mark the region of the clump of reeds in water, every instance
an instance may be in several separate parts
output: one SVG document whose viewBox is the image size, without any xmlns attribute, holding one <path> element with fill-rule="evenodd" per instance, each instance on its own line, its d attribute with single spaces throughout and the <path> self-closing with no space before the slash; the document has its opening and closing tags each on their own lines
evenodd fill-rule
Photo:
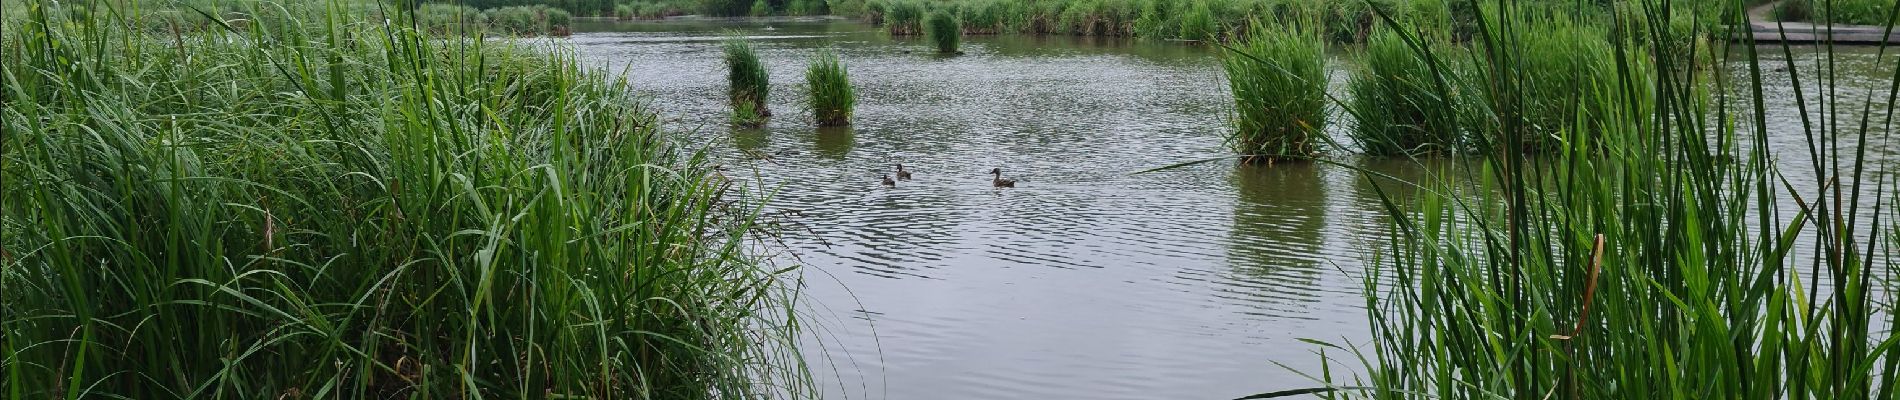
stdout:
<svg viewBox="0 0 1900 400">
<path fill-rule="evenodd" d="M 1455 95 L 1455 87 L 1460 83 L 1454 78 L 1440 79 L 1436 73 L 1450 71 L 1449 61 L 1456 58 L 1445 48 L 1416 36 L 1409 38 L 1416 48 L 1408 44 L 1408 39 L 1391 30 L 1379 30 L 1373 34 L 1358 58 L 1359 65 L 1348 84 L 1355 123 L 1350 132 L 1362 152 L 1374 155 L 1446 154 L 1459 150 L 1459 132 L 1457 125 L 1459 99 Z M 1439 68 L 1428 63 L 1426 51 L 1436 51 L 1430 55 Z"/>
<path fill-rule="evenodd" d="M 925 22 L 928 39 L 939 53 L 950 54 L 960 53 L 959 47 L 962 31 L 959 20 L 953 13 L 944 10 L 932 11 Z"/>
<path fill-rule="evenodd" d="M 1447 179 L 1412 182 L 1422 188 L 1409 198 L 1388 197 L 1394 184 L 1380 191 L 1393 228 L 1365 276 L 1365 299 L 1373 337 L 1366 347 L 1331 346 L 1332 355 L 1367 364 L 1366 375 L 1332 380 L 1360 388 L 1325 387 L 1318 390 L 1345 398 L 1388 399 L 1893 399 L 1900 395 L 1900 342 L 1894 334 L 1900 291 L 1892 288 L 1900 267 L 1892 174 L 1898 166 L 1886 156 L 1858 150 L 1894 127 L 1888 116 L 1900 89 L 1884 82 L 1867 87 L 1831 79 L 1793 87 L 1792 109 L 1848 107 L 1867 112 L 1810 114 L 1791 127 L 1770 125 L 1772 74 L 1794 75 L 1795 81 L 1839 73 L 1833 49 L 1771 61 L 1755 51 L 1789 54 L 1795 45 L 1745 46 L 1731 53 L 1730 72 L 1698 75 L 1676 64 L 1638 56 L 1643 48 L 1671 48 L 1664 35 L 1651 35 L 1636 41 L 1615 41 L 1600 85 L 1625 94 L 1602 96 L 1527 91 L 1518 74 L 1497 72 L 1521 68 L 1549 54 L 1495 42 L 1476 42 L 1477 63 L 1494 78 L 1474 87 L 1495 99 L 1541 96 L 1588 98 L 1577 108 L 1618 110 L 1600 122 L 1601 151 L 1560 151 L 1528 157 L 1522 151 L 1487 151 L 1474 168 L 1444 169 Z M 1494 134 L 1507 143 L 1545 128 L 1511 123 Z M 1533 107 L 1495 107 L 1492 119 L 1532 120 Z M 1539 29 L 1510 21 L 1480 28 L 1480 36 Z M 1810 141 L 1808 146 L 1775 145 L 1789 136 Z M 1858 95 L 1814 98 L 1808 90 Z M 1897 73 L 1900 65 L 1886 63 L 1878 74 Z M 1712 87 L 1725 92 L 1711 99 L 1699 95 Z M 1640 16 L 1656 21 L 1659 10 L 1647 9 Z"/>
<path fill-rule="evenodd" d="M 813 57 L 808 66 L 806 76 L 810 97 L 811 107 L 818 126 L 840 126 L 849 125 L 854 111 L 855 94 L 848 77 L 846 69 L 836 54 L 830 51 L 823 51 Z"/>
<path fill-rule="evenodd" d="M 732 120 L 738 125 L 747 126 L 761 126 L 771 114 L 767 106 L 767 101 L 770 87 L 769 74 L 749 43 L 742 39 L 735 38 L 726 41 L 723 46 L 726 64 L 728 68 L 729 101 L 733 108 Z"/>
<path fill-rule="evenodd" d="M 1478 132 L 1488 136 L 1479 140 L 1502 150 L 1541 152 L 1566 146 L 1597 142 L 1607 118 L 1618 117 L 1614 106 L 1640 104 L 1640 99 L 1615 99 L 1628 93 L 1615 84 L 1617 72 L 1636 73 L 1649 68 L 1641 65 L 1627 65 L 1628 70 L 1619 72 L 1607 30 L 1574 22 L 1567 17 L 1517 17 L 1494 20 L 1488 48 L 1513 54 L 1510 64 L 1480 63 L 1477 79 L 1504 89 L 1482 91 L 1478 104 L 1486 113 L 1492 126 L 1479 128 Z M 1500 133 L 1507 130 L 1525 133 L 1506 142 Z"/>
<path fill-rule="evenodd" d="M 738 399 L 815 397 L 801 357 L 782 272 L 756 263 L 748 251 L 754 214 L 696 150 L 676 146 L 659 131 L 657 115 L 613 73 L 581 67 L 568 50 L 485 40 L 433 37 L 411 26 L 407 13 L 368 21 L 359 1 L 271 4 L 287 17 L 203 33 L 149 35 L 130 25 L 137 14 L 73 22 L 79 3 L 29 0 L 23 14 L 0 27 L 0 92 L 0 182 L 0 371 L 0 392 L 23 399 L 374 398 L 571 398 Z M 113 44 L 109 52 L 95 52 L 87 43 Z"/>
<path fill-rule="evenodd" d="M 1326 119 L 1326 88 L 1324 43 L 1320 35 L 1303 23 L 1290 22 L 1265 26 L 1256 25 L 1251 34 L 1221 57 L 1234 101 L 1234 131 L 1229 140 L 1234 149 L 1252 162 L 1269 162 L 1277 159 L 1310 157 L 1319 151 Z"/>
</svg>

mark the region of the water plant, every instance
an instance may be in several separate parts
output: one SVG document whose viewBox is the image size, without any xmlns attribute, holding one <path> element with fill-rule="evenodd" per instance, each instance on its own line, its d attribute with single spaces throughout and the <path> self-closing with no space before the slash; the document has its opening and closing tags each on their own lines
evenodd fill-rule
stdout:
<svg viewBox="0 0 1900 400">
<path fill-rule="evenodd" d="M 819 126 L 840 126 L 849 125 L 854 111 L 855 95 L 844 66 L 837 55 L 830 51 L 823 51 L 814 56 L 809 63 L 806 74 L 806 79 L 815 120 Z"/>
<path fill-rule="evenodd" d="M 1579 130 L 1562 130 L 1560 150 L 1532 157 L 1513 149 L 1485 152 L 1473 168 L 1440 169 L 1440 177 L 1392 185 L 1366 175 L 1381 194 L 1393 228 L 1365 275 L 1365 304 L 1374 337 L 1364 346 L 1321 343 L 1330 360 L 1364 364 L 1363 375 L 1322 377 L 1323 387 L 1252 396 L 1257 399 L 1315 392 L 1338 398 L 1395 399 L 1455 398 L 1646 399 L 1890 399 L 1900 395 L 1900 354 L 1894 354 L 1898 265 L 1893 162 L 1864 150 L 1890 130 L 1900 87 L 1884 81 L 1867 87 L 1823 77 L 1835 74 L 1837 53 L 1827 47 L 1796 57 L 1792 45 L 1743 47 L 1725 54 L 1740 73 L 1700 74 L 1664 57 L 1640 57 L 1644 48 L 1670 48 L 1664 35 L 1649 35 L 1647 42 L 1613 41 L 1600 85 L 1623 95 L 1585 97 L 1579 109 L 1614 110 L 1592 133 L 1602 146 L 1575 139 Z M 1505 73 L 1549 55 L 1494 41 L 1475 43 L 1486 96 L 1499 99 L 1547 95 L 1524 89 L 1522 75 Z M 1794 109 L 1852 109 L 1858 112 L 1805 113 L 1792 131 L 1770 125 L 1770 73 L 1792 77 Z M 1525 123 L 1541 110 L 1528 106 L 1491 109 L 1499 124 L 1469 127 L 1493 130 L 1499 142 L 1516 143 L 1552 128 Z M 1480 36 L 1539 31 L 1520 19 L 1478 26 Z M 1807 146 L 1775 146 L 1776 135 L 1803 136 Z M 1900 77 L 1900 64 L 1882 63 L 1882 75 Z M 1645 9 L 1641 17 L 1662 21 L 1659 9 Z M 1408 199 L 1390 195 L 1394 185 L 1412 193 Z M 1757 51 L 1780 53 L 1773 61 Z"/>
<path fill-rule="evenodd" d="M 950 12 L 939 10 L 931 13 L 926 22 L 926 27 L 928 39 L 932 43 L 939 53 L 950 54 L 960 53 L 959 47 L 962 30 L 960 22 L 955 15 Z"/>
<path fill-rule="evenodd" d="M 30 0 L 26 17 L 0 28 L 0 91 L 0 205 L 0 389 L 9 398 L 578 398 L 727 399 L 811 396 L 780 270 L 755 263 L 744 250 L 755 214 L 715 172 L 703 153 L 674 145 L 659 132 L 657 115 L 614 74 L 579 66 L 564 49 L 429 36 L 406 13 L 369 21 L 343 1 L 282 4 L 288 17 L 182 37 L 139 32 L 124 8 L 71 21 L 68 7 L 96 6 Z"/>
<path fill-rule="evenodd" d="M 1220 30 L 1219 24 L 1215 19 L 1212 11 L 1206 0 L 1196 0 L 1185 11 L 1180 18 L 1179 27 L 1179 35 L 1180 39 L 1208 42 L 1219 40 Z"/>
<path fill-rule="evenodd" d="M 1327 107 L 1324 42 L 1318 33 L 1306 24 L 1289 22 L 1254 28 L 1254 33 L 1223 54 L 1221 59 L 1234 101 L 1234 130 L 1229 140 L 1230 145 L 1250 162 L 1269 162 L 1280 159 L 1309 157 L 1319 152 L 1325 126 Z"/>
<path fill-rule="evenodd" d="M 1438 79 L 1424 52 L 1409 46 L 1403 38 L 1389 30 L 1380 30 L 1372 36 L 1358 58 L 1358 66 L 1348 83 L 1351 99 L 1350 104 L 1355 123 L 1350 132 L 1362 152 L 1374 155 L 1448 154 L 1459 150 L 1460 135 L 1457 127 L 1460 99 L 1455 97 L 1456 79 Z M 1419 40 L 1422 45 L 1434 47 L 1436 59 L 1451 60 L 1460 58 L 1444 45 Z"/>
<path fill-rule="evenodd" d="M 723 46 L 725 63 L 728 69 L 728 99 L 734 110 L 733 121 L 742 126 L 761 126 L 771 114 L 766 105 L 770 89 L 769 74 L 749 43 L 740 38 L 726 40 Z"/>
<path fill-rule="evenodd" d="M 1622 103 L 1607 97 L 1644 95 L 1616 86 L 1616 73 L 1636 73 L 1646 69 L 1646 65 L 1615 65 L 1616 57 L 1606 30 L 1573 22 L 1570 17 L 1560 15 L 1549 17 L 1528 16 L 1492 19 L 1485 48 L 1513 54 L 1508 63 L 1479 63 L 1474 65 L 1481 70 L 1472 77 L 1504 89 L 1478 91 L 1475 103 L 1482 116 L 1475 124 L 1489 126 L 1479 128 L 1481 146 L 1516 151 L 1541 152 L 1565 147 L 1565 141 L 1595 142 L 1607 119 L 1628 116 L 1618 114 L 1615 106 L 1644 104 L 1634 99 Z M 1505 130 L 1519 130 L 1526 133 L 1507 142 L 1499 132 Z"/>
<path fill-rule="evenodd" d="M 532 6 L 511 6 L 485 10 L 483 14 L 489 28 L 503 33 L 517 36 L 548 35 L 560 36 L 565 34 L 571 15 L 567 11 L 543 5 Z"/>
<path fill-rule="evenodd" d="M 882 20 L 891 35 L 915 35 L 924 33 L 923 23 L 926 10 L 924 5 L 914 0 L 897 0 L 884 6 L 885 11 L 882 15 Z"/>
</svg>

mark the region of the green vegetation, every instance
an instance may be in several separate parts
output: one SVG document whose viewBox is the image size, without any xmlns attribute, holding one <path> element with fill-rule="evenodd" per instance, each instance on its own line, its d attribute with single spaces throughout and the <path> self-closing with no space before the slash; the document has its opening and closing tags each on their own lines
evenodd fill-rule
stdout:
<svg viewBox="0 0 1900 400">
<path fill-rule="evenodd" d="M 895 35 L 912 35 L 923 34 L 922 25 L 925 13 L 925 9 L 923 5 L 915 1 L 900 1 L 886 6 L 881 3 L 875 3 L 874 9 L 885 10 L 878 19 L 887 26 L 890 34 Z"/>
<path fill-rule="evenodd" d="M 1547 18 L 1525 17 L 1505 23 L 1495 23 L 1492 32 L 1510 32 L 1493 35 L 1489 48 L 1513 54 L 1509 64 L 1483 63 L 1477 66 L 1483 71 L 1475 73 L 1478 83 L 1493 82 L 1497 89 L 1478 92 L 1481 124 L 1490 125 L 1478 128 L 1490 132 L 1522 128 L 1529 133 L 1518 138 L 1517 142 L 1486 141 L 1486 148 L 1497 146 L 1535 152 L 1561 148 L 1566 140 L 1596 141 L 1593 133 L 1603 132 L 1608 119 L 1620 117 L 1618 107 L 1639 105 L 1640 101 L 1620 102 L 1610 97 L 1626 94 L 1623 87 L 1614 84 L 1617 72 L 1636 73 L 1647 67 L 1626 65 L 1631 71 L 1619 71 L 1615 53 L 1605 31 L 1576 24 L 1561 16 Z M 1637 115 L 1648 115 L 1645 108 Z"/>
<path fill-rule="evenodd" d="M 1258 34 L 1251 35 L 1221 58 L 1235 104 L 1235 132 L 1229 140 L 1234 149 L 1252 162 L 1269 162 L 1281 159 L 1309 157 L 1318 153 L 1324 134 L 1327 103 L 1325 65 L 1325 44 L 1319 34 L 1305 24 L 1288 23 L 1257 26 Z"/>
<path fill-rule="evenodd" d="M 1834 74 L 1832 49 L 1767 64 L 1754 51 L 1792 52 L 1788 48 L 1744 47 L 1727 55 L 1745 68 L 1738 74 L 1702 74 L 1686 64 L 1644 54 L 1681 45 L 1663 34 L 1609 42 L 1598 71 L 1568 70 L 1583 82 L 1539 83 L 1541 63 L 1587 60 L 1556 58 L 1554 42 L 1584 38 L 1548 21 L 1502 18 L 1479 33 L 1517 39 L 1474 42 L 1480 95 L 1489 99 L 1485 117 L 1457 121 L 1498 143 L 1530 143 L 1554 131 L 1567 132 L 1535 158 L 1518 151 L 1484 152 L 1479 167 L 1439 170 L 1444 178 L 1396 185 L 1366 176 L 1380 191 L 1394 229 L 1365 276 L 1365 299 L 1375 338 L 1365 348 L 1323 344 L 1328 359 L 1366 363 L 1366 374 L 1349 378 L 1321 375 L 1332 398 L 1399 399 L 1891 399 L 1900 396 L 1900 356 L 1895 350 L 1896 263 L 1892 161 L 1861 151 L 1889 129 L 1900 87 L 1880 83 L 1879 90 L 1838 97 L 1795 97 L 1798 109 L 1849 107 L 1860 111 L 1809 113 L 1796 133 L 1769 129 L 1763 74 Z M 1769 135 L 1808 135 L 1807 154 L 1780 154 Z M 1553 114 L 1536 97 L 1561 97 L 1574 111 Z M 1818 90 L 1848 92 L 1823 77 Z M 1667 20 L 1653 8 L 1639 15 L 1653 21 Z M 1705 94 L 1710 86 L 1731 89 L 1711 98 Z M 1574 139 L 1586 130 L 1596 142 Z M 1459 79 L 1441 71 L 1436 80 Z M 1542 38 L 1498 34 L 1515 31 Z"/>
<path fill-rule="evenodd" d="M 699 0 L 635 0 L 621 5 L 631 10 L 630 18 L 651 19 L 656 19 L 690 14 L 703 11 L 704 6 Z"/>
<path fill-rule="evenodd" d="M 769 74 L 749 43 L 742 39 L 734 38 L 726 41 L 723 46 L 726 64 L 728 68 L 729 100 L 734 110 L 733 118 L 734 123 L 743 126 L 761 126 L 771 114 L 767 106 L 767 102 L 770 89 Z"/>
<path fill-rule="evenodd" d="M 567 36 L 571 16 L 567 11 L 543 5 L 529 6 L 510 6 L 480 11 L 470 6 L 431 3 L 421 5 L 414 14 L 417 24 L 429 33 L 473 36 L 483 34 L 496 34 L 512 36 Z M 193 12 L 180 10 L 176 15 L 189 19 L 204 20 Z M 277 7 L 270 5 L 261 5 L 255 11 L 266 12 Z M 253 11 L 242 14 L 254 15 Z"/>
<path fill-rule="evenodd" d="M 960 53 L 959 47 L 962 31 L 961 23 L 951 12 L 939 10 L 931 13 L 926 22 L 926 27 L 928 39 L 932 43 L 939 53 L 950 54 Z"/>
<path fill-rule="evenodd" d="M 1355 124 L 1351 132 L 1362 152 L 1375 155 L 1449 154 L 1460 150 L 1460 136 L 1457 127 L 1461 101 L 1450 88 L 1461 83 L 1455 79 L 1434 79 L 1436 71 L 1428 64 L 1424 53 L 1411 48 L 1400 35 L 1389 30 L 1383 30 L 1374 34 L 1359 57 L 1359 66 L 1353 73 L 1348 85 Z M 1448 45 L 1419 42 L 1431 47 L 1433 59 L 1442 61 L 1461 58 Z M 1453 69 L 1448 65 L 1440 65 L 1446 72 Z"/>
<path fill-rule="evenodd" d="M 0 45 L 0 202 L 0 391 L 19 399 L 531 398 L 740 399 L 811 394 L 781 273 L 761 268 L 744 250 L 756 211 L 740 204 L 704 156 L 661 139 L 656 116 L 620 81 L 579 65 L 563 51 L 496 41 L 433 37 L 410 27 L 407 14 L 368 22 L 336 2 L 269 5 L 288 15 L 200 33 L 148 35 L 131 12 L 85 12 L 49 1 L 28 1 L 28 14 L 6 24 Z"/>
<path fill-rule="evenodd" d="M 1885 26 L 1891 23 L 1895 2 L 1890 0 L 1783 0 L 1775 9 L 1777 19 L 1784 21 L 1810 21 L 1822 23 L 1832 22 L 1842 24 L 1873 25 Z"/>
<path fill-rule="evenodd" d="M 835 53 L 824 51 L 813 57 L 809 64 L 806 74 L 811 106 L 816 121 L 819 126 L 842 126 L 849 125 L 854 111 L 855 94 L 848 77 L 846 69 Z"/>
<path fill-rule="evenodd" d="M 1213 13 L 1205 1 L 1196 1 L 1182 13 L 1179 25 L 1179 38 L 1187 40 L 1204 41 L 1214 41 L 1219 40 L 1221 33 L 1221 25 L 1214 18 Z M 1157 32 L 1165 32 L 1160 28 L 1155 28 Z"/>
<path fill-rule="evenodd" d="M 482 12 L 488 28 L 495 31 L 512 35 L 525 36 L 546 34 L 565 36 L 571 16 L 568 12 L 561 9 L 540 5 L 535 6 L 512 6 L 493 9 Z"/>
</svg>

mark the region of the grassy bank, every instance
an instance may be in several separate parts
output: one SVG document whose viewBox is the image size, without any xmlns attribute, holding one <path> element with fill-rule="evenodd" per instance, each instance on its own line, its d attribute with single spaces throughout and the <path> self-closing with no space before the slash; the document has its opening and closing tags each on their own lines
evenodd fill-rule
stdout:
<svg viewBox="0 0 1900 400">
<path fill-rule="evenodd" d="M 397 13 L 391 27 L 342 12 L 339 3 L 284 4 L 296 17 L 191 35 L 147 35 L 124 13 L 78 13 L 32 0 L 24 23 L 8 22 L 0 46 L 3 135 L 0 140 L 0 315 L 1 381 L 9 398 L 753 398 L 809 392 L 785 313 L 791 299 L 777 273 L 754 264 L 743 251 L 752 212 L 738 204 L 702 157 L 660 138 L 655 116 L 621 82 L 580 66 L 558 50 L 493 41 L 444 40 L 419 34 Z"/>
<path fill-rule="evenodd" d="M 1776 19 L 1782 21 L 1791 21 L 1885 26 L 1894 23 L 1893 17 L 1896 4 L 1891 0 L 1782 0 L 1774 9 Z"/>
<path fill-rule="evenodd" d="M 1309 21 L 1332 42 L 1364 43 L 1380 19 L 1378 9 L 1396 19 L 1437 30 L 1449 30 L 1458 40 L 1471 40 L 1480 20 L 1479 9 L 1494 2 L 1469 2 L 1453 0 L 1384 0 L 1356 1 L 1282 0 L 965 0 L 940 1 L 918 0 L 841 0 L 832 6 L 833 14 L 858 17 L 870 23 L 905 26 L 936 8 L 951 11 L 964 21 L 964 31 L 969 34 L 1013 33 L 1129 37 L 1157 39 L 1230 40 L 1246 34 L 1250 21 L 1294 19 Z M 1607 3 L 1536 0 L 1516 2 L 1529 12 L 1542 14 L 1563 13 L 1593 25 L 1610 26 L 1614 9 Z M 1737 5 L 1713 0 L 1679 3 L 1670 18 L 1712 26 L 1738 17 Z M 910 34 L 916 31 L 892 28 L 893 34 Z"/>
<path fill-rule="evenodd" d="M 572 14 L 565 9 L 543 4 L 515 5 L 486 8 L 475 7 L 467 4 L 485 4 L 476 0 L 471 2 L 421 4 L 414 12 L 415 22 L 426 31 L 436 34 L 458 34 L 471 36 L 484 33 L 507 36 L 568 36 Z M 383 6 L 370 4 L 359 4 L 358 7 L 373 8 L 372 14 L 377 16 L 395 11 Z"/>
<path fill-rule="evenodd" d="M 1504 145 L 1479 154 L 1478 167 L 1436 170 L 1442 179 L 1400 183 L 1365 177 L 1378 187 L 1393 228 L 1366 274 L 1365 300 L 1373 335 L 1370 343 L 1320 345 L 1331 362 L 1362 364 L 1366 373 L 1344 376 L 1308 371 L 1329 385 L 1250 398 L 1318 394 L 1332 398 L 1403 399 L 1890 399 L 1900 395 L 1900 356 L 1894 353 L 1896 259 L 1894 165 L 1862 150 L 1885 142 L 1899 88 L 1882 83 L 1877 90 L 1851 89 L 1809 74 L 1833 75 L 1831 51 L 1770 63 L 1753 51 L 1790 52 L 1785 48 L 1746 46 L 1724 55 L 1745 68 L 1742 74 L 1703 74 L 1671 57 L 1642 57 L 1647 52 L 1679 48 L 1662 35 L 1607 43 L 1600 68 L 1579 90 L 1538 90 L 1536 63 L 1562 61 L 1536 49 L 1564 37 L 1520 18 L 1478 28 L 1483 36 L 1518 39 L 1474 43 L 1478 95 L 1488 98 L 1479 118 L 1459 118 L 1461 128 L 1495 144 L 1555 139 L 1535 158 Z M 1824 90 L 1796 95 L 1800 110 L 1851 108 L 1859 112 L 1806 113 L 1799 131 L 1770 130 L 1765 91 L 1768 73 L 1794 74 L 1800 91 Z M 1770 144 L 1770 135 L 1806 135 L 1807 149 L 1783 152 Z M 1551 115 L 1534 96 L 1563 96 L 1571 111 Z M 1543 32 L 1549 39 L 1514 36 L 1512 32 Z M 1900 67 L 1884 63 L 1884 72 L 1900 78 Z M 1655 22 L 1660 7 L 1637 14 Z"/>
</svg>

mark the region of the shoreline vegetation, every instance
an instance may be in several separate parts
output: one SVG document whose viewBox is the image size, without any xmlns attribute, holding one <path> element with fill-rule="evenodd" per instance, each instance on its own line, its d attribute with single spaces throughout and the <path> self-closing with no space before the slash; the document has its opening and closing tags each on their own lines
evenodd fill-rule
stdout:
<svg viewBox="0 0 1900 400">
<path fill-rule="evenodd" d="M 1375 38 L 1369 80 L 1356 91 L 1404 102 L 1434 101 L 1430 114 L 1379 102 L 1357 106 L 1361 121 L 1380 122 L 1370 130 L 1413 129 L 1425 137 L 1469 137 L 1479 168 L 1433 171 L 1433 179 L 1400 182 L 1367 170 L 1359 173 L 1375 186 L 1392 228 L 1364 275 L 1364 302 L 1374 337 L 1364 343 L 1311 342 L 1326 365 L 1357 365 L 1362 373 L 1300 371 L 1323 385 L 1245 396 L 1243 400 L 1311 395 L 1343 399 L 1511 398 L 1586 399 L 1891 399 L 1900 396 L 1900 338 L 1896 338 L 1900 241 L 1893 162 L 1862 150 L 1889 139 L 1900 86 L 1888 85 L 1850 95 L 1811 97 L 1840 90 L 1833 74 L 1834 47 L 1818 47 L 1798 60 L 1787 45 L 1739 46 L 1715 52 L 1707 42 L 1675 40 L 1640 21 L 1671 21 L 1666 6 L 1621 12 L 1610 26 L 1629 31 L 1604 41 L 1603 28 L 1548 16 L 1508 3 L 1490 10 L 1469 50 L 1442 50 L 1428 27 L 1407 23 Z M 1822 112 L 1799 121 L 1811 145 L 1786 152 L 1769 145 L 1770 128 L 1763 71 L 1821 82 L 1795 88 L 1798 110 L 1856 108 L 1852 113 Z M 1711 60 L 1747 67 L 1741 73 L 1708 73 L 1702 52 Z M 1231 52 L 1272 61 L 1279 52 L 1246 45 Z M 1900 64 L 1885 63 L 1882 72 L 1900 78 Z M 1780 52 L 1786 60 L 1772 62 L 1757 52 Z M 1783 159 L 1815 160 L 1810 164 L 1781 165 Z M 1383 153 L 1410 154 L 1403 144 Z"/>
<path fill-rule="evenodd" d="M 414 12 L 343 0 L 206 11 L 99 8 L 31 0 L 9 12 L 0 45 L 0 180 L 0 329 L 7 394 L 14 398 L 288 398 L 513 397 L 697 399 L 806 398 L 817 391 L 799 348 L 794 269 L 773 269 L 749 252 L 760 212 L 720 174 L 708 153 L 669 142 L 646 104 L 610 72 L 581 67 L 566 50 L 472 37 L 560 34 L 571 6 L 599 13 L 664 14 L 684 2 L 482 2 L 422 5 Z M 1787 46 L 1725 46 L 1712 29 L 1741 20 L 1743 2 L 1402 1 L 1393 3 L 1214 0 L 704 1 L 695 7 L 724 16 L 799 12 L 856 14 L 896 35 L 928 34 L 949 54 L 961 35 L 1007 33 L 1123 36 L 1200 41 L 1218 46 L 1235 107 L 1230 144 L 1245 162 L 1311 161 L 1327 146 L 1329 113 L 1343 113 L 1359 152 L 1387 157 L 1466 156 L 1480 168 L 1434 171 L 1437 179 L 1399 183 L 1365 170 L 1393 228 L 1363 277 L 1371 342 L 1313 342 L 1326 364 L 1358 363 L 1361 376 L 1308 371 L 1322 385 L 1245 397 L 1651 399 L 1900 398 L 1900 312 L 1896 169 L 1861 150 L 1891 132 L 1900 86 L 1836 96 L 1831 46 L 1797 60 Z M 1825 96 L 1796 94 L 1808 154 L 1780 154 L 1770 146 L 1764 74 L 1818 71 Z M 735 38 L 723 44 L 734 123 L 764 124 L 769 77 L 750 44 Z M 807 67 L 816 124 L 848 124 L 856 102 L 841 60 L 826 52 Z M 1356 50 L 1344 100 L 1327 90 L 1327 45 L 1365 43 Z M 1864 20 L 1861 2 L 1828 5 L 1833 20 Z M 1776 160 L 1803 156 L 1813 165 L 1784 167 Z M 1765 63 L 1762 51 L 1780 51 L 1783 65 Z M 1746 65 L 1741 74 L 1709 65 Z"/>
<path fill-rule="evenodd" d="M 430 34 L 417 15 L 395 9 L 380 19 L 378 4 L 346 1 L 260 3 L 243 22 L 121 7 L 131 2 L 9 2 L 0 48 L 0 203 L 0 396 L 18 399 L 134 398 L 138 399 L 473 398 L 747 399 L 816 397 L 793 313 L 795 269 L 771 267 L 751 253 L 758 211 L 716 170 L 707 153 L 665 139 L 657 115 L 614 74 L 582 66 L 561 47 Z M 203 31 L 178 28 L 188 21 L 203 21 Z"/>
</svg>

